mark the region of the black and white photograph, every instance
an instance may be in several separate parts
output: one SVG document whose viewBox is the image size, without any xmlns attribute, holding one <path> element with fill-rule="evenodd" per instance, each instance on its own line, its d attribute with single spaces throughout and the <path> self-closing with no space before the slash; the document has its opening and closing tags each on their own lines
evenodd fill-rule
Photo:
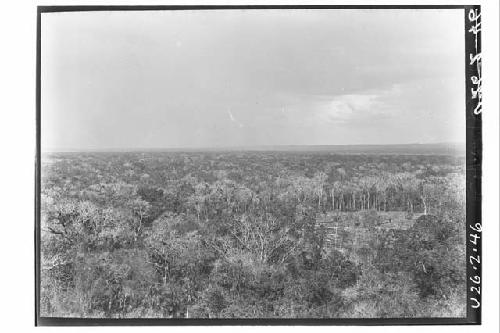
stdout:
<svg viewBox="0 0 500 333">
<path fill-rule="evenodd" d="M 39 322 L 54 320 L 141 320 L 165 323 L 250 323 L 301 320 L 305 323 L 422 322 L 476 324 L 480 322 L 481 245 L 482 237 L 481 204 L 481 67 L 480 8 L 471 6 L 388 8 L 283 7 L 101 8 L 42 7 L 38 13 L 38 146 L 36 242 L 36 309 Z"/>
</svg>

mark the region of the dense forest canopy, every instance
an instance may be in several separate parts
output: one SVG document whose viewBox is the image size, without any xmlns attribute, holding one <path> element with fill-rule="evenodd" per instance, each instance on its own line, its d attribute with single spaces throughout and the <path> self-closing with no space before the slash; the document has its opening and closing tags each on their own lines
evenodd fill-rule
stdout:
<svg viewBox="0 0 500 333">
<path fill-rule="evenodd" d="M 42 155 L 41 226 L 41 316 L 76 317 L 288 318 L 465 317 L 465 165 L 463 155 L 338 154 L 325 151 L 209 151 L 204 152 L 52 153 Z"/>
</svg>

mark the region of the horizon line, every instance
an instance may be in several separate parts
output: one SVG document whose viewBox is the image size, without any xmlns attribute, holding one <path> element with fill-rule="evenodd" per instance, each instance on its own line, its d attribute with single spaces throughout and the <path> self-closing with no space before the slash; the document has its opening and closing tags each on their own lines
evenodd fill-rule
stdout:
<svg viewBox="0 0 500 333">
<path fill-rule="evenodd" d="M 253 145 L 231 146 L 190 146 L 168 147 L 123 147 L 91 148 L 60 148 L 54 149 L 50 148 L 45 150 L 41 149 L 40 153 L 55 153 L 78 152 L 126 152 L 149 151 L 175 151 L 210 150 L 257 150 L 261 149 L 270 150 L 281 150 L 278 148 L 323 147 L 321 148 L 335 147 L 339 148 L 356 147 L 381 147 L 414 146 L 443 146 L 441 145 L 451 146 L 464 145 L 464 150 L 465 148 L 466 142 L 452 141 L 454 142 L 443 142 L 423 143 L 419 142 L 409 143 L 372 144 L 374 143 L 352 144 L 301 144 Z"/>
</svg>

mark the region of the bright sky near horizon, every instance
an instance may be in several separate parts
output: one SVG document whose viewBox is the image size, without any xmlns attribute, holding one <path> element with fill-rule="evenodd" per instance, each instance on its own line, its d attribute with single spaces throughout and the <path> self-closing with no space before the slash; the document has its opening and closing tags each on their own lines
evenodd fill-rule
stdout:
<svg viewBox="0 0 500 333">
<path fill-rule="evenodd" d="M 333 10 L 241 10 L 42 13 L 41 104 L 42 150 L 205 147 L 279 145 L 399 144 L 408 143 L 465 142 L 464 10 Z"/>
</svg>

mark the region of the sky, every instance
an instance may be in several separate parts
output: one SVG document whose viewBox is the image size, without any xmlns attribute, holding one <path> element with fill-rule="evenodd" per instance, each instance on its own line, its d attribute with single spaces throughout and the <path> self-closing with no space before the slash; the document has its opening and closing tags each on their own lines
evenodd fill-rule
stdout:
<svg viewBox="0 0 500 333">
<path fill-rule="evenodd" d="M 41 80 L 41 145 L 43 151 L 150 148 L 239 147 L 269 145 L 324 145 L 465 142 L 464 10 L 346 10 L 243 10 L 42 13 Z"/>
</svg>

